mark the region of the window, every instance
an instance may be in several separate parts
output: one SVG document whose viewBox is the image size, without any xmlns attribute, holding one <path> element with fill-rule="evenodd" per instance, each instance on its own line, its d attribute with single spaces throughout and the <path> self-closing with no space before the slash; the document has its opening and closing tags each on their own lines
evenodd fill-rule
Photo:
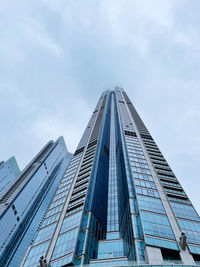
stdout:
<svg viewBox="0 0 200 267">
<path fill-rule="evenodd" d="M 191 253 L 198 254 L 200 255 L 200 247 L 198 246 L 199 247 L 192 245 L 188 245 Z"/>
<path fill-rule="evenodd" d="M 66 214 L 67 216 L 76 212 L 80 210 L 82 210 L 83 206 L 83 203 L 82 203 L 78 206 L 76 206 L 72 208 L 67 210 Z"/>
<path fill-rule="evenodd" d="M 67 195 L 68 194 L 68 190 L 66 191 L 61 193 L 57 195 L 53 198 L 53 201 L 57 200 Z"/>
<path fill-rule="evenodd" d="M 123 241 L 121 240 L 116 240 L 118 241 L 100 242 L 99 241 L 98 252 L 98 259 L 109 258 L 121 257 L 124 256 L 123 247 Z"/>
<path fill-rule="evenodd" d="M 63 206 L 64 205 L 60 205 L 59 207 L 54 208 L 47 212 L 45 218 L 46 218 L 55 214 L 61 211 Z"/>
<path fill-rule="evenodd" d="M 71 200 L 68 206 L 69 209 L 71 206 L 76 205 L 83 201 L 85 198 L 85 194 L 84 196 L 79 198 L 76 200 Z"/>
<path fill-rule="evenodd" d="M 43 227 L 44 227 L 57 221 L 58 221 L 59 215 L 54 215 L 56 216 L 53 216 L 43 221 L 42 226 Z"/>
<path fill-rule="evenodd" d="M 120 237 L 119 236 L 119 232 L 110 232 L 106 234 L 106 239 L 108 240 L 115 239 L 119 239 Z"/>
<path fill-rule="evenodd" d="M 54 262 L 51 262 L 50 266 L 53 267 L 58 267 L 68 264 L 72 262 L 72 258 L 73 254 L 70 255 Z"/>
<path fill-rule="evenodd" d="M 180 219 L 178 219 L 178 222 L 181 228 L 186 235 L 187 239 L 187 242 L 192 243 L 200 244 L 200 223 L 196 222 L 189 221 Z"/>
<path fill-rule="evenodd" d="M 143 239 L 143 235 L 142 230 L 141 220 L 139 216 L 133 216 L 134 220 L 135 228 L 136 232 L 135 235 L 136 233 L 136 238 Z"/>
<path fill-rule="evenodd" d="M 26 267 L 35 266 L 33 265 L 38 266 L 39 260 L 41 256 L 41 255 L 45 255 L 46 252 L 49 245 L 49 242 L 45 242 L 38 246 L 34 247 L 32 247 L 29 253 L 24 265 L 22 266 Z"/>
<path fill-rule="evenodd" d="M 185 195 L 184 191 L 180 190 L 173 189 L 171 188 L 167 188 L 164 186 L 165 191 L 168 193 L 177 194 L 185 196 Z"/>
<path fill-rule="evenodd" d="M 169 196 L 168 194 L 168 198 L 170 201 L 179 202 L 185 204 L 191 204 L 191 202 L 187 199 L 175 196 L 170 196 L 172 195 Z"/>
<path fill-rule="evenodd" d="M 151 237 L 146 237 L 146 244 L 158 247 L 162 247 L 175 250 L 180 250 L 177 243 L 174 241 L 165 240 Z"/>
<path fill-rule="evenodd" d="M 142 211 L 141 214 L 144 230 L 145 234 L 150 235 L 159 236 L 165 238 L 175 239 L 175 237 L 171 227 L 168 219 L 167 216 L 161 215 L 145 212 Z"/>
<path fill-rule="evenodd" d="M 178 183 L 177 183 L 166 181 L 161 180 L 161 183 L 167 186 L 167 185 L 175 187 L 181 188 L 180 184 Z"/>
<path fill-rule="evenodd" d="M 136 186 L 136 191 L 139 195 L 140 194 L 152 197 L 160 198 L 159 194 L 158 194 L 157 190 L 153 190 L 144 188 L 141 188 Z"/>
<path fill-rule="evenodd" d="M 148 165 L 145 163 L 138 162 L 132 161 L 131 162 L 131 167 L 139 167 L 149 169 Z"/>
<path fill-rule="evenodd" d="M 144 181 L 140 180 L 136 180 L 135 178 L 134 183 L 134 184 L 140 186 L 149 188 L 156 189 L 156 187 L 155 183 Z"/>
<path fill-rule="evenodd" d="M 131 198 L 130 201 L 131 214 L 132 213 L 133 213 L 137 214 L 138 212 L 138 208 L 136 200 Z"/>
<path fill-rule="evenodd" d="M 52 224 L 44 228 L 43 228 L 39 231 L 34 243 L 35 245 L 42 242 L 47 240 L 50 239 L 53 234 L 54 231 L 56 226 L 56 223 Z"/>
<path fill-rule="evenodd" d="M 145 248 L 145 243 L 140 241 L 137 241 L 138 248 L 139 258 L 140 262 L 145 262 L 144 250 Z"/>
<path fill-rule="evenodd" d="M 56 242 L 56 243 L 52 256 L 52 260 L 56 258 L 58 258 L 62 256 L 72 252 L 74 251 L 75 243 L 77 237 L 78 231 L 78 229 L 74 229 L 74 230 L 67 232 L 66 233 L 59 236 Z"/>
<path fill-rule="evenodd" d="M 150 181 L 153 181 L 153 177 L 150 175 L 140 174 L 142 173 L 137 173 L 133 172 L 133 177 L 139 179 Z"/>
<path fill-rule="evenodd" d="M 176 216 L 179 217 L 193 220 L 200 221 L 200 219 L 198 215 L 193 207 L 194 206 L 180 204 L 171 202 L 171 205 Z"/>
<path fill-rule="evenodd" d="M 164 214 L 166 213 L 161 200 L 160 199 L 152 198 L 144 196 L 138 195 L 138 197 L 137 197 L 140 209 L 146 210 L 149 211 L 156 212 Z"/>
<path fill-rule="evenodd" d="M 64 203 L 66 199 L 65 197 L 63 198 L 58 200 L 53 202 L 53 204 L 52 202 L 49 208 L 50 209 L 55 208 L 53 207 L 59 206 L 59 205 Z"/>
<path fill-rule="evenodd" d="M 80 225 L 80 221 L 82 212 L 79 212 L 65 218 L 62 224 L 62 226 L 60 232 L 61 233 L 65 232 Z"/>
<path fill-rule="evenodd" d="M 86 247 L 85 254 L 88 259 L 92 258 L 96 258 L 97 257 L 97 253 L 98 243 L 97 241 L 89 231 L 88 233 L 87 242 Z"/>
<path fill-rule="evenodd" d="M 136 167 L 131 167 L 131 169 L 133 172 L 137 172 L 145 174 L 151 174 L 150 170 L 148 169 L 144 169 Z"/>
</svg>

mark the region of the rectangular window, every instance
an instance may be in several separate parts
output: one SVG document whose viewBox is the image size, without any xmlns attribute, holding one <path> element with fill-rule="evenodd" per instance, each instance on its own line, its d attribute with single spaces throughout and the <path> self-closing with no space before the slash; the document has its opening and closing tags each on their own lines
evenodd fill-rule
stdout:
<svg viewBox="0 0 200 267">
<path fill-rule="evenodd" d="M 36 238 L 34 242 L 35 245 L 39 243 L 43 243 L 41 242 L 46 241 L 51 238 L 55 229 L 56 225 L 56 223 L 52 224 L 46 227 L 41 229 L 38 233 Z"/>
<path fill-rule="evenodd" d="M 81 216 L 82 212 L 79 212 L 65 218 L 62 224 L 61 231 L 60 229 L 60 234 L 67 231 L 72 229 L 80 225 Z"/>
<path fill-rule="evenodd" d="M 139 179 L 150 181 L 154 181 L 152 176 L 150 175 L 149 175 L 138 173 L 133 172 L 133 177 Z"/>
<path fill-rule="evenodd" d="M 193 207 L 194 206 L 180 204 L 178 203 L 174 203 L 172 202 L 170 203 L 174 212 L 177 217 L 184 218 L 192 220 L 200 221 L 200 219 L 198 215 Z"/>
<path fill-rule="evenodd" d="M 155 214 L 147 212 L 143 212 L 142 210 L 141 214 L 144 230 L 145 234 L 150 235 L 162 237 L 164 238 L 175 239 L 175 237 L 168 219 L 167 216 Z"/>
<path fill-rule="evenodd" d="M 63 207 L 63 205 L 59 205 L 61 206 L 54 208 L 47 212 L 45 218 L 46 218 L 55 214 L 61 211 Z"/>
<path fill-rule="evenodd" d="M 123 241 L 121 240 L 117 240 L 117 241 L 99 242 L 98 251 L 98 259 L 109 258 L 113 258 L 120 257 L 124 256 L 123 247 Z"/>
<path fill-rule="evenodd" d="M 178 222 L 182 230 L 186 235 L 187 238 L 187 242 L 191 243 L 200 244 L 200 223 L 196 222 L 189 221 L 180 219 L 178 219 Z"/>
<path fill-rule="evenodd" d="M 59 215 L 54 215 L 56 216 L 53 216 L 43 221 L 42 226 L 43 227 L 44 227 L 57 221 L 58 221 Z"/>
<path fill-rule="evenodd" d="M 48 241 L 49 242 L 42 243 L 42 244 L 35 247 L 32 247 L 24 264 L 23 267 L 38 266 L 39 260 L 41 256 L 41 255 L 45 255 L 48 248 L 50 242 Z"/>
<path fill-rule="evenodd" d="M 152 189 L 156 189 L 156 187 L 155 183 L 151 182 L 143 181 L 144 180 L 139 180 L 135 179 L 134 182 L 135 185 L 143 187 L 151 188 Z"/>
<path fill-rule="evenodd" d="M 161 247 L 170 249 L 175 250 L 180 250 L 177 243 L 173 241 L 171 241 L 155 238 L 150 237 L 146 237 L 146 244 L 158 247 Z"/>
<path fill-rule="evenodd" d="M 191 253 L 200 255 L 200 247 L 199 246 L 197 247 L 198 246 L 189 245 L 189 248 Z"/>
<path fill-rule="evenodd" d="M 74 229 L 74 230 L 67 232 L 59 236 L 56 242 L 56 243 L 52 256 L 52 260 L 56 258 L 58 258 L 65 255 L 70 253 L 74 251 L 75 244 L 78 232 L 78 229 Z"/>
<path fill-rule="evenodd" d="M 166 214 L 166 213 L 161 200 L 160 199 L 152 198 L 144 196 L 138 195 L 138 197 L 137 197 L 140 209 L 142 209 L 148 211 L 156 212 L 164 214 Z"/>
<path fill-rule="evenodd" d="M 160 198 L 160 197 L 157 190 L 153 190 L 139 187 L 136 186 L 136 191 L 139 195 L 140 194 L 152 197 Z"/>
</svg>

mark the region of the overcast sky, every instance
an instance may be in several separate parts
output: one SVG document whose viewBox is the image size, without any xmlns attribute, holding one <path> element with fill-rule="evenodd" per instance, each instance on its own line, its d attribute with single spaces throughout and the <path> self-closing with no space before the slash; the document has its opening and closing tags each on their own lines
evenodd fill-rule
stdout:
<svg viewBox="0 0 200 267">
<path fill-rule="evenodd" d="M 117 85 L 123 87 L 132 101 L 158 145 L 192 201 L 196 209 L 200 212 L 199 192 L 200 188 L 200 49 L 200 1 L 154 0 L 84 0 L 1 0 L 0 5 L 0 123 L 0 160 L 6 160 L 14 154 L 22 170 L 41 148 L 51 139 L 56 140 L 60 135 L 64 136 L 69 151 L 74 152 L 94 108 L 103 90 L 112 89 Z"/>
</svg>

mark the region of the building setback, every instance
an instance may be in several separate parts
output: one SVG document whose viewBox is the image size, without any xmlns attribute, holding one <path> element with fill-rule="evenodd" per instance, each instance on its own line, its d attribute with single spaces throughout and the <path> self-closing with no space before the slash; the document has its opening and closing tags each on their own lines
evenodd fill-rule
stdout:
<svg viewBox="0 0 200 267">
<path fill-rule="evenodd" d="M 34 267 L 39 266 L 40 256 L 45 256 L 47 263 L 42 266 L 61 267 L 59 266 L 90 264 L 92 266 L 124 266 L 131 262 L 140 265 L 147 264 L 151 265 L 178 264 L 195 265 L 200 259 L 200 219 L 198 215 L 167 162 L 123 89 L 117 88 L 113 91 L 105 91 L 100 98 L 70 163 L 63 176 L 32 245 L 27 252 L 21 264 L 24 267 Z"/>
<path fill-rule="evenodd" d="M 21 173 L 19 177 L 15 179 L 5 193 L 0 197 L 0 227 L 1 231 L 0 238 L 0 266 L 4 267 L 8 266 L 13 267 L 19 266 L 38 229 L 39 225 L 60 181 L 67 166 L 72 156 L 67 150 L 63 139 L 61 136 L 56 142 L 50 141 L 36 156 Z"/>
</svg>

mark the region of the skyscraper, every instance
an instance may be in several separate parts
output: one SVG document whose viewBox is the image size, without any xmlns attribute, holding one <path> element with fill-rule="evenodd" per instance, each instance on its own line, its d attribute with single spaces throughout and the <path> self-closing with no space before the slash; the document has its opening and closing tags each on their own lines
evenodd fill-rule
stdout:
<svg viewBox="0 0 200 267">
<path fill-rule="evenodd" d="M 89 264 L 93 266 L 124 266 L 132 262 L 139 265 L 147 264 L 152 265 L 160 265 L 172 263 L 194 265 L 200 260 L 200 219 L 198 215 L 167 162 L 123 89 L 117 88 L 113 91 L 107 91 L 102 94 L 87 126 L 78 146 L 44 217 L 40 228 L 32 245 L 27 252 L 21 265 L 25 267 L 38 266 L 40 261 L 45 266 L 57 267 L 71 265 Z M 45 261 L 39 257 L 46 257 Z"/>
<path fill-rule="evenodd" d="M 36 156 L 21 173 L 10 185 L 6 192 L 0 197 L 0 266 L 4 267 L 9 266 L 19 266 L 24 255 L 36 233 L 43 216 L 46 210 L 68 164 L 71 158 L 71 154 L 67 150 L 63 139 L 61 136 L 56 142 L 50 141 Z"/>
<path fill-rule="evenodd" d="M 15 158 L 16 157 L 11 157 L 11 158 L 6 161 L 7 162 L 1 161 L 0 164 L 0 197 L 4 193 L 14 179 L 18 177 L 20 173 L 20 170 Z"/>
</svg>

